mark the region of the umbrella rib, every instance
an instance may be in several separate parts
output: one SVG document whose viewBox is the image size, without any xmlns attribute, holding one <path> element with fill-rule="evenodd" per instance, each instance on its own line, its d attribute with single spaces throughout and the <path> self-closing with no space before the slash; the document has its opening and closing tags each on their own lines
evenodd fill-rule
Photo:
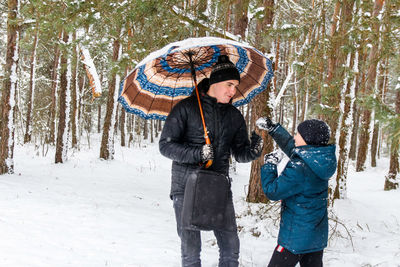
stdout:
<svg viewBox="0 0 400 267">
<path fill-rule="evenodd" d="M 165 75 L 163 80 L 160 84 L 159 87 L 162 87 L 165 81 L 170 77 L 174 75 L 174 73 L 167 73 L 169 74 Z M 152 107 L 155 100 L 158 94 L 154 94 L 153 101 L 151 101 L 148 112 L 147 111 L 147 116 L 150 112 L 151 108 Z M 174 94 L 175 92 L 175 85 L 174 87 Z M 178 76 L 179 79 L 182 76 Z"/>
<path fill-rule="evenodd" d="M 194 59 L 194 62 L 202 61 L 200 60 L 207 57 L 203 57 L 204 54 L 207 55 L 209 54 L 205 52 L 203 52 L 203 49 L 198 49 Z M 208 50 L 207 51 L 208 53 L 209 49 L 210 49 L 212 48 L 208 47 L 204 49 Z M 205 60 L 204 60 L 205 62 L 207 61 Z"/>
<path fill-rule="evenodd" d="M 185 67 L 183 66 L 188 65 L 188 62 L 183 62 L 185 61 L 181 60 L 178 62 L 183 64 L 170 64 L 170 62 L 168 63 L 171 68 L 180 67 Z M 150 68 L 144 68 L 146 69 L 142 72 L 145 73 L 149 71 L 153 68 L 157 68 L 158 67 L 162 68 L 162 65 L 160 63 L 156 63 L 154 62 L 153 66 Z M 155 75 L 157 74 L 154 74 L 151 78 Z"/>
<path fill-rule="evenodd" d="M 264 70 L 268 73 L 269 73 L 269 69 L 267 68 L 266 67 L 266 66 L 259 64 L 255 61 L 248 60 L 252 63 L 250 64 L 253 64 L 258 67 Z M 251 75 L 250 74 L 250 73 L 244 70 L 243 71 L 245 74 L 258 84 L 261 85 L 261 83 Z M 235 54 L 231 53 L 226 53 L 229 55 L 233 55 L 231 56 L 239 57 Z"/>
<path fill-rule="evenodd" d="M 246 98 L 243 93 L 239 90 L 236 90 L 242 95 L 243 99 L 247 99 Z"/>
<path fill-rule="evenodd" d="M 140 86 L 140 89 L 135 96 L 131 102 L 134 103 L 136 99 L 140 94 L 141 91 L 145 89 L 143 89 L 149 82 L 150 84 L 150 81 L 153 77 L 157 75 L 157 73 L 154 73 L 151 77 L 147 79 L 146 83 L 142 86 Z M 168 76 L 167 74 L 167 77 L 172 76 L 175 73 L 172 73 Z M 154 101 L 154 98 L 152 102 L 152 103 L 151 103 L 149 108 L 151 108 L 151 107 Z M 153 67 L 156 67 L 157 65 L 158 64 L 153 64 Z M 147 70 L 146 69 L 142 72 L 145 73 Z M 150 109 L 149 109 L 147 113 L 148 115 L 150 110 Z M 149 70 L 152 68 L 147 69 Z"/>
<path fill-rule="evenodd" d="M 162 87 L 163 83 L 170 77 L 174 75 L 174 73 L 168 73 L 168 75 L 165 75 L 163 80 L 160 84 L 159 87 Z M 155 94 L 151 103 L 148 110 L 147 115 L 149 114 L 152 106 L 156 98 L 156 96 L 159 94 Z M 183 74 L 184 73 L 179 73 L 177 78 L 175 84 L 176 85 L 177 81 Z M 175 92 L 176 87 L 175 85 L 173 88 L 173 94 L 174 96 Z M 172 99 L 171 104 L 173 101 L 173 97 L 170 98 Z"/>
<path fill-rule="evenodd" d="M 140 86 L 140 89 L 135 96 L 131 102 L 132 103 L 134 103 L 136 99 L 140 94 L 141 91 L 145 89 L 143 89 L 150 81 L 150 79 L 154 77 L 157 73 L 154 73 L 151 77 L 147 79 L 146 84 L 145 82 L 144 86 Z M 147 70 L 142 71 L 144 72 Z"/>
<path fill-rule="evenodd" d="M 251 60 L 249 59 L 250 62 L 258 67 L 263 68 L 261 69 L 266 69 L 265 66 L 260 64 L 256 61 Z M 232 53 L 227 53 L 227 55 L 231 55 L 232 56 L 241 58 L 236 54 Z M 261 54 L 260 57 L 262 57 Z"/>
<path fill-rule="evenodd" d="M 247 77 L 251 78 L 254 82 L 260 86 L 263 85 L 251 75 L 249 73 L 244 71 L 246 73 Z M 242 96 L 244 100 L 245 99 L 247 99 L 246 98 L 240 90 L 238 90 Z M 268 75 L 269 74 L 263 76 L 264 78 L 262 79 L 266 78 L 264 77 Z M 249 100 L 245 100 L 247 101 L 245 102 L 249 102 Z M 269 73 L 268 71 L 267 73 Z"/>
<path fill-rule="evenodd" d="M 207 47 L 205 52 L 202 52 L 202 54 L 200 53 L 199 52 L 198 57 L 202 56 L 203 57 L 205 62 L 209 61 L 213 56 L 213 54 L 211 53 L 207 53 L 211 50 L 213 49 L 211 47 Z M 207 55 L 204 57 L 201 55 L 203 54 Z"/>
<path fill-rule="evenodd" d="M 184 73 L 180 73 L 180 76 L 179 74 L 175 81 L 175 86 L 173 88 L 173 95 L 175 95 L 176 87 L 176 85 L 178 81 L 181 77 L 183 74 Z M 171 104 L 170 110 L 172 110 L 173 106 L 173 102 L 174 102 L 172 99 Z"/>
<path fill-rule="evenodd" d="M 250 73 L 246 71 L 242 71 L 247 74 L 245 75 L 249 77 L 259 85 L 263 85 L 258 81 L 260 80 L 255 79 L 252 75 L 248 74 Z M 269 73 L 269 71 L 266 72 Z M 265 74 L 264 77 L 266 76 Z"/>
<path fill-rule="evenodd" d="M 204 54 L 207 55 L 209 54 L 205 52 L 202 52 L 202 49 L 197 49 L 197 52 L 199 53 L 196 53 L 194 58 L 193 61 L 195 63 L 199 61 L 202 61 L 198 59 L 204 58 L 205 57 L 200 56 Z M 206 72 L 203 70 L 196 70 L 205 76 L 206 77 L 207 77 Z M 207 51 L 212 49 L 211 48 L 211 47 L 206 47 Z M 202 60 L 205 62 L 209 61 L 206 59 L 207 60 Z M 200 65 L 199 63 L 198 65 Z"/>
<path fill-rule="evenodd" d="M 203 70 L 197 70 L 200 72 L 206 77 L 207 77 L 206 72 Z"/>
</svg>

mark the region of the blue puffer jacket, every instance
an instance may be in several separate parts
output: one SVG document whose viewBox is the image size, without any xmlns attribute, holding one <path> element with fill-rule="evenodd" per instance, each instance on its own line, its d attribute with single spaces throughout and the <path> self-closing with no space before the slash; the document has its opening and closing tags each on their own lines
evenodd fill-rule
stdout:
<svg viewBox="0 0 400 267">
<path fill-rule="evenodd" d="M 263 190 L 269 199 L 274 200 L 282 200 L 281 205 L 281 217 L 278 244 L 295 254 L 303 254 L 322 250 L 327 246 L 328 232 L 327 200 L 328 198 L 328 180 L 335 173 L 337 164 L 335 152 L 335 145 L 319 146 L 311 146 L 311 145 L 295 147 L 294 138 L 279 124 L 270 134 L 290 160 L 282 172 L 278 177 L 276 164 L 264 164 L 261 169 L 261 178 Z"/>
</svg>

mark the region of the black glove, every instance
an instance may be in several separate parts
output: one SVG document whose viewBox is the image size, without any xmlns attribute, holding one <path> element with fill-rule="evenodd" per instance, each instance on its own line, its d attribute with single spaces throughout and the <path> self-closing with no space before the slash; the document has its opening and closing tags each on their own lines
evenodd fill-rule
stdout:
<svg viewBox="0 0 400 267">
<path fill-rule="evenodd" d="M 270 118 L 266 117 L 260 117 L 256 122 L 256 126 L 260 129 L 265 130 L 269 132 L 273 131 L 275 129 L 276 125 Z"/>
<path fill-rule="evenodd" d="M 255 154 L 259 156 L 261 154 L 263 147 L 263 143 L 264 143 L 262 138 L 257 134 L 253 131 L 250 139 L 251 141 L 250 145 L 251 151 Z"/>
<path fill-rule="evenodd" d="M 214 159 L 214 149 L 212 145 L 210 144 L 204 144 L 201 151 L 201 158 L 202 162 L 206 162 Z"/>
<path fill-rule="evenodd" d="M 282 160 L 283 156 L 283 155 L 282 151 L 278 150 L 265 155 L 264 158 L 264 163 L 266 164 L 268 163 L 276 165 Z"/>
</svg>

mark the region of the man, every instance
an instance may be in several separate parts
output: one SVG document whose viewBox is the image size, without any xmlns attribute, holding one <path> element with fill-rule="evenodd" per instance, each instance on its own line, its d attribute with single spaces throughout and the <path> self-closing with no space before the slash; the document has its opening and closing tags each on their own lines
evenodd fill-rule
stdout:
<svg viewBox="0 0 400 267">
<path fill-rule="evenodd" d="M 173 160 L 172 167 L 172 179 L 170 196 L 173 201 L 177 224 L 177 232 L 181 239 L 181 246 L 182 266 L 201 266 L 200 254 L 201 248 L 201 242 L 200 231 L 187 230 L 182 227 L 182 216 L 183 198 L 187 177 L 192 174 L 209 160 L 214 160 L 209 169 L 229 176 L 229 159 L 232 153 L 238 162 L 250 162 L 261 155 L 263 144 L 261 137 L 253 132 L 250 143 L 248 138 L 245 121 L 240 111 L 231 104 L 232 98 L 235 94 L 240 81 L 240 75 L 234 64 L 230 62 L 228 56 L 219 56 L 217 63 L 214 65 L 209 79 L 202 80 L 198 87 L 205 120 L 211 141 L 211 145 L 205 144 L 203 128 L 197 100 L 195 94 L 177 103 L 167 118 L 160 138 L 159 145 L 161 154 Z M 231 191 L 225 213 L 227 217 L 225 230 L 214 230 L 219 248 L 219 266 L 238 266 L 239 250 L 239 241 L 235 216 L 232 199 Z"/>
<path fill-rule="evenodd" d="M 273 152 L 264 156 L 265 163 L 261 168 L 261 180 L 263 189 L 267 197 L 272 200 L 281 200 L 281 220 L 277 246 L 269 263 L 268 267 L 294 267 L 298 263 L 303 267 L 323 267 L 323 250 L 327 246 L 328 234 L 328 214 L 327 210 L 328 188 L 328 180 L 335 173 L 337 165 L 334 144 L 328 144 L 330 137 L 330 128 L 325 122 L 315 119 L 306 120 L 298 125 L 296 136 L 292 136 L 279 124 L 275 124 L 268 117 L 257 119 L 256 125 L 261 129 L 266 130 L 290 159 L 282 173 L 278 175 L 276 165 L 280 162 L 282 153 Z"/>
</svg>

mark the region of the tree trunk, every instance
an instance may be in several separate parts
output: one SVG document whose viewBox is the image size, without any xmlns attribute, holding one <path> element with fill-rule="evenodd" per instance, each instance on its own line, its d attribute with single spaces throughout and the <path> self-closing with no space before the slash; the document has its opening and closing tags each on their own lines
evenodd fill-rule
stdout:
<svg viewBox="0 0 400 267">
<path fill-rule="evenodd" d="M 106 115 L 104 121 L 103 131 L 100 152 L 100 158 L 108 160 L 113 159 L 114 152 L 114 148 L 112 134 L 111 130 L 112 126 L 112 121 L 114 110 L 115 94 L 115 90 L 117 82 L 118 74 L 113 74 L 113 76 L 109 86 L 107 102 L 107 106 Z M 119 40 L 115 39 L 113 46 L 113 61 L 116 62 L 118 61 L 120 53 L 120 45 Z"/>
<path fill-rule="evenodd" d="M 121 107 L 120 124 L 121 140 L 121 146 L 124 147 L 125 145 L 125 119 L 126 113 L 124 108 L 122 107 Z"/>
<path fill-rule="evenodd" d="M 353 115 L 352 122 L 353 120 L 353 128 L 350 141 L 350 146 L 349 157 L 352 161 L 356 160 L 358 144 L 358 133 L 360 121 L 359 122 L 360 114 L 359 107 L 357 106 L 357 102 L 355 101 L 353 105 L 353 109 L 352 113 Z M 355 94 L 356 98 L 357 98 L 359 94 L 358 94 L 360 82 L 363 76 L 361 71 L 359 71 L 359 72 L 356 76 L 356 81 Z M 358 69 L 360 70 L 362 66 L 359 61 L 358 65 Z M 361 53 L 362 51 L 357 50 L 357 53 L 359 53 L 359 58 L 361 57 Z"/>
<path fill-rule="evenodd" d="M 309 94 L 309 90 L 307 87 L 306 90 L 303 96 L 302 105 L 302 110 L 300 118 L 300 122 L 304 121 L 304 119 L 305 121 L 307 117 L 308 103 Z"/>
<path fill-rule="evenodd" d="M 225 18 L 225 31 L 228 32 L 230 31 L 231 27 L 231 17 L 232 11 L 231 2 L 226 3 L 228 4 L 227 10 Z"/>
<path fill-rule="evenodd" d="M 384 190 L 386 191 L 395 189 L 399 188 L 400 178 L 399 176 L 398 178 L 399 172 L 399 151 L 400 153 L 399 146 L 399 142 L 398 141 L 392 143 L 390 157 L 390 163 L 389 172 L 387 176 L 385 176 Z"/>
<path fill-rule="evenodd" d="M 392 31 L 390 20 L 391 14 L 391 0 L 386 0 L 385 7 L 383 19 L 383 26 L 384 30 L 382 33 L 382 43 L 379 54 L 383 56 L 382 60 L 383 64 L 379 64 L 379 75 L 377 79 L 377 88 L 375 88 L 375 98 L 381 100 L 382 103 L 384 103 L 385 93 L 385 73 L 387 73 L 387 68 L 389 56 L 391 51 L 387 44 L 392 42 L 391 38 L 389 37 Z M 371 146 L 371 167 L 377 167 L 377 156 L 379 153 L 380 146 L 379 137 L 381 134 L 381 129 L 379 121 L 375 120 Z"/>
<path fill-rule="evenodd" d="M 266 131 L 259 131 L 257 128 L 256 132 L 263 138 L 264 142 L 264 146 L 262 156 L 252 162 L 251 167 L 250 179 L 249 184 L 249 189 L 246 200 L 247 202 L 260 203 L 258 202 L 266 203 L 268 200 L 264 193 L 261 185 L 260 174 L 261 166 L 264 164 L 263 155 L 272 151 L 274 146 L 273 145 L 273 140 Z M 268 86 L 267 90 L 262 93 L 254 98 L 252 102 L 252 115 L 251 124 L 255 124 L 256 119 L 260 117 L 266 116 L 272 118 L 273 111 L 272 108 L 266 107 L 265 103 L 269 102 L 271 90 L 271 86 Z"/>
<path fill-rule="evenodd" d="M 62 54 L 61 59 L 61 65 L 62 71 L 60 77 L 60 82 L 59 105 L 59 116 L 57 137 L 56 144 L 55 163 L 62 163 L 66 161 L 66 154 L 68 143 L 67 141 L 68 137 L 68 125 L 69 107 L 70 103 L 67 103 L 67 100 L 70 89 L 70 82 L 71 77 L 70 62 L 69 58 L 70 58 L 69 52 L 66 47 Z M 69 41 L 69 35 L 64 29 L 63 36 L 63 41 L 66 45 Z"/>
<path fill-rule="evenodd" d="M 154 143 L 154 121 L 152 120 L 150 120 L 151 129 L 150 130 L 150 135 L 151 143 Z"/>
<path fill-rule="evenodd" d="M 198 14 L 197 15 L 198 18 L 203 19 L 204 15 L 204 11 L 205 13 L 207 9 L 207 0 L 199 0 L 197 11 Z M 206 36 L 206 30 L 204 28 L 200 27 L 198 29 L 198 35 L 199 37 Z"/>
<path fill-rule="evenodd" d="M 385 178 L 384 190 L 390 190 L 399 188 L 400 181 L 399 172 L 399 166 L 400 140 L 400 136 L 391 139 L 391 147 L 389 172 L 387 176 Z M 397 93 L 396 98 L 396 114 L 400 114 L 400 83 L 398 83 Z"/>
<path fill-rule="evenodd" d="M 71 117 L 70 115 L 71 126 L 72 144 L 71 144 L 73 148 L 77 148 L 78 141 L 77 138 L 77 84 L 78 70 L 78 66 L 79 62 L 78 57 L 77 47 L 76 46 L 74 50 L 73 48 L 73 56 L 72 54 L 73 62 L 72 61 L 73 68 L 72 72 L 71 89 Z M 74 32 L 73 36 L 73 40 L 75 43 L 76 37 L 76 32 Z"/>
<path fill-rule="evenodd" d="M 118 131 L 119 127 L 118 128 L 119 122 L 119 111 L 118 107 L 115 107 L 115 108 L 114 127 L 113 136 L 118 135 Z M 116 90 L 115 94 L 118 94 L 116 89 L 115 92 Z M 118 86 L 117 83 L 116 86 Z M 116 104 L 115 102 L 114 104 Z M 116 99 L 115 100 L 116 102 Z"/>
<path fill-rule="evenodd" d="M 378 52 L 379 40 L 380 39 L 375 36 L 379 36 L 379 21 L 377 18 L 383 5 L 384 0 L 375 0 L 373 15 L 374 21 L 372 27 L 372 32 L 370 37 L 370 41 L 372 45 L 368 60 L 369 65 L 365 90 L 365 95 L 370 95 L 373 91 L 375 83 L 376 75 L 376 70 L 379 56 Z M 369 131 L 370 131 L 371 113 L 369 109 L 365 108 L 363 112 L 362 111 L 361 126 L 359 144 L 356 167 L 357 172 L 363 171 L 365 168 L 365 164 L 368 151 L 368 145 L 370 136 Z"/>
<path fill-rule="evenodd" d="M 246 109 L 246 113 L 245 118 L 246 124 L 248 127 L 248 132 L 250 135 L 250 122 L 251 106 L 251 102 L 247 104 L 246 107 L 247 107 Z"/>
<path fill-rule="evenodd" d="M 377 166 L 376 155 L 377 157 L 378 142 L 378 138 L 380 131 L 380 125 L 378 121 L 375 121 L 374 123 L 374 127 L 373 132 L 371 146 L 371 167 L 375 167 Z"/>
<path fill-rule="evenodd" d="M 339 153 L 337 171 L 336 180 L 336 184 L 333 195 L 333 200 L 338 199 L 345 199 L 347 196 L 347 177 L 349 154 L 349 141 L 350 132 L 352 128 L 353 124 L 349 118 L 353 118 L 352 112 L 355 99 L 355 89 L 357 80 L 355 76 L 353 79 L 348 79 L 345 83 L 346 88 L 343 93 L 344 97 L 344 107 L 341 122 L 340 128 L 339 147 Z M 353 73 L 358 73 L 358 54 L 352 53 L 350 60 L 348 63 L 349 70 L 353 68 Z M 348 73 L 346 77 L 350 76 Z"/>
<path fill-rule="evenodd" d="M 354 103 L 353 112 L 353 128 L 351 136 L 349 158 L 354 161 L 355 159 L 356 161 L 358 139 L 359 119 L 360 115 L 358 110 L 357 103 Z"/>
<path fill-rule="evenodd" d="M 273 142 L 271 137 L 264 131 L 261 132 L 257 129 L 258 134 L 260 134 L 264 140 L 264 146 L 262 156 L 252 162 L 251 169 L 248 192 L 246 201 L 256 203 L 261 202 L 266 203 L 268 200 L 264 193 L 261 185 L 260 174 L 261 167 L 263 164 L 263 155 L 273 150 Z M 251 124 L 253 125 L 258 118 L 262 116 L 273 118 L 273 112 L 272 103 L 270 103 L 271 97 L 274 98 L 274 92 L 270 92 L 272 91 L 270 84 L 267 89 L 253 99 L 251 113 Z M 259 21 L 257 24 L 257 29 L 262 29 L 268 25 L 272 25 L 274 12 L 274 0 L 264 0 L 265 15 L 263 21 Z M 260 37 L 262 31 L 258 31 L 256 38 L 259 42 L 261 52 L 264 52 L 271 47 L 265 43 L 263 46 L 263 41 Z M 266 105 L 267 102 L 270 105 Z"/>
<path fill-rule="evenodd" d="M 0 174 L 10 173 L 9 174 L 14 173 L 14 164 L 13 160 L 14 146 L 14 120 L 15 100 L 17 81 L 17 71 L 19 55 L 18 47 L 19 37 L 19 30 L 16 22 L 19 12 L 18 8 L 19 4 L 19 0 L 8 0 L 7 40 L 6 64 L 4 70 L 5 70 L 4 85 L 1 97 L 1 112 L 0 116 L 1 120 L 0 137 Z"/>
<path fill-rule="evenodd" d="M 147 140 L 148 138 L 149 133 L 148 128 L 148 120 L 144 120 L 143 118 L 143 136 L 144 140 Z"/>
<path fill-rule="evenodd" d="M 97 132 L 100 133 L 101 133 L 101 104 L 98 104 L 98 109 L 97 124 Z"/>
<path fill-rule="evenodd" d="M 59 61 L 60 55 L 60 48 L 58 43 L 57 42 L 55 49 L 53 67 L 52 73 L 51 92 L 51 103 L 49 113 L 49 118 L 48 127 L 49 131 L 47 140 L 45 141 L 49 144 L 54 144 L 55 142 L 55 128 L 56 106 L 56 96 L 57 92 L 58 76 Z M 62 32 L 60 31 L 58 38 L 58 40 L 60 40 L 62 36 Z"/>
<path fill-rule="evenodd" d="M 274 85 L 273 88 L 275 92 L 274 91 L 275 96 L 277 94 L 276 89 L 277 91 L 277 83 L 276 85 L 277 79 L 277 75 L 279 66 L 280 48 L 280 36 L 278 36 L 276 43 L 276 53 L 274 67 L 274 74 L 273 81 L 272 81 Z"/>
<path fill-rule="evenodd" d="M 159 134 L 159 125 L 161 122 L 162 121 L 159 120 L 155 121 L 155 138 L 158 138 Z"/>
<path fill-rule="evenodd" d="M 30 65 L 30 79 L 28 95 L 27 104 L 26 125 L 24 140 L 24 143 L 27 143 L 31 141 L 31 120 L 32 112 L 34 101 L 35 86 L 36 82 L 35 80 L 36 66 L 36 53 L 38 40 L 39 30 L 39 25 L 37 21 L 36 23 L 35 34 L 33 44 L 33 48 L 31 56 Z"/>
<path fill-rule="evenodd" d="M 129 135 L 128 142 L 128 146 L 129 148 L 132 141 L 133 143 L 133 125 L 134 115 L 132 114 L 128 114 L 128 120 L 127 131 Z"/>
<path fill-rule="evenodd" d="M 333 22 L 331 26 L 330 36 L 331 44 L 330 54 L 328 60 L 328 71 L 326 83 L 328 84 L 328 91 L 325 92 L 326 104 L 330 108 L 324 112 L 324 118 L 330 127 L 331 131 L 332 140 L 335 140 L 340 116 L 339 104 L 341 100 L 341 88 L 343 88 L 343 82 L 345 78 L 345 70 L 343 67 L 346 63 L 347 54 L 343 48 L 349 46 L 349 35 L 347 34 L 353 26 L 352 21 L 352 16 L 354 0 L 345 0 L 341 1 L 337 1 L 332 19 Z M 339 26 L 337 26 L 338 22 L 339 14 L 340 12 L 340 21 Z"/>
<path fill-rule="evenodd" d="M 249 0 L 235 0 L 234 8 L 235 22 L 234 34 L 236 35 L 240 35 L 242 39 L 242 40 L 246 40 L 246 32 L 248 25 L 248 19 L 247 14 L 248 12 Z"/>
<path fill-rule="evenodd" d="M 322 105 L 322 88 L 325 83 L 326 78 L 325 71 L 325 64 L 320 64 L 319 73 L 319 78 L 318 80 L 320 81 L 317 86 L 317 93 L 318 105 Z M 320 27 L 321 31 L 321 33 L 318 32 L 319 35 L 320 33 L 320 37 L 316 39 L 324 40 L 327 38 L 326 31 L 326 23 L 325 25 L 326 17 L 326 11 L 324 7 L 324 2 L 322 2 L 323 4 L 321 15 L 322 26 Z M 327 48 L 325 42 L 322 43 L 322 47 L 320 50 L 322 51 L 320 56 L 321 58 L 325 58 L 327 57 L 326 52 Z M 319 116 L 320 120 L 323 116 Z"/>
<path fill-rule="evenodd" d="M 85 83 L 86 79 L 86 75 L 82 75 L 78 77 L 78 90 L 79 94 L 77 100 L 78 101 L 77 105 L 77 113 L 78 111 L 77 117 L 78 125 L 77 123 L 78 129 L 78 136 L 81 137 L 83 132 L 83 128 L 84 128 L 82 121 L 82 116 L 84 108 L 84 103 L 83 90 Z"/>
<path fill-rule="evenodd" d="M 338 47 L 340 44 L 337 35 L 338 34 L 337 29 L 337 25 L 339 17 L 339 13 L 341 5 L 341 1 L 337 1 L 335 7 L 334 12 L 332 16 L 332 21 L 330 33 L 331 43 L 332 43 L 331 48 L 331 52 L 328 59 L 328 66 L 327 81 L 330 82 L 333 78 L 336 67 L 337 55 L 337 51 Z"/>
<path fill-rule="evenodd" d="M 294 76 L 293 97 L 293 110 L 292 125 L 292 129 L 291 134 L 294 136 L 296 129 L 297 122 L 298 110 L 299 105 L 298 102 L 298 95 L 296 81 L 296 73 Z"/>
</svg>

